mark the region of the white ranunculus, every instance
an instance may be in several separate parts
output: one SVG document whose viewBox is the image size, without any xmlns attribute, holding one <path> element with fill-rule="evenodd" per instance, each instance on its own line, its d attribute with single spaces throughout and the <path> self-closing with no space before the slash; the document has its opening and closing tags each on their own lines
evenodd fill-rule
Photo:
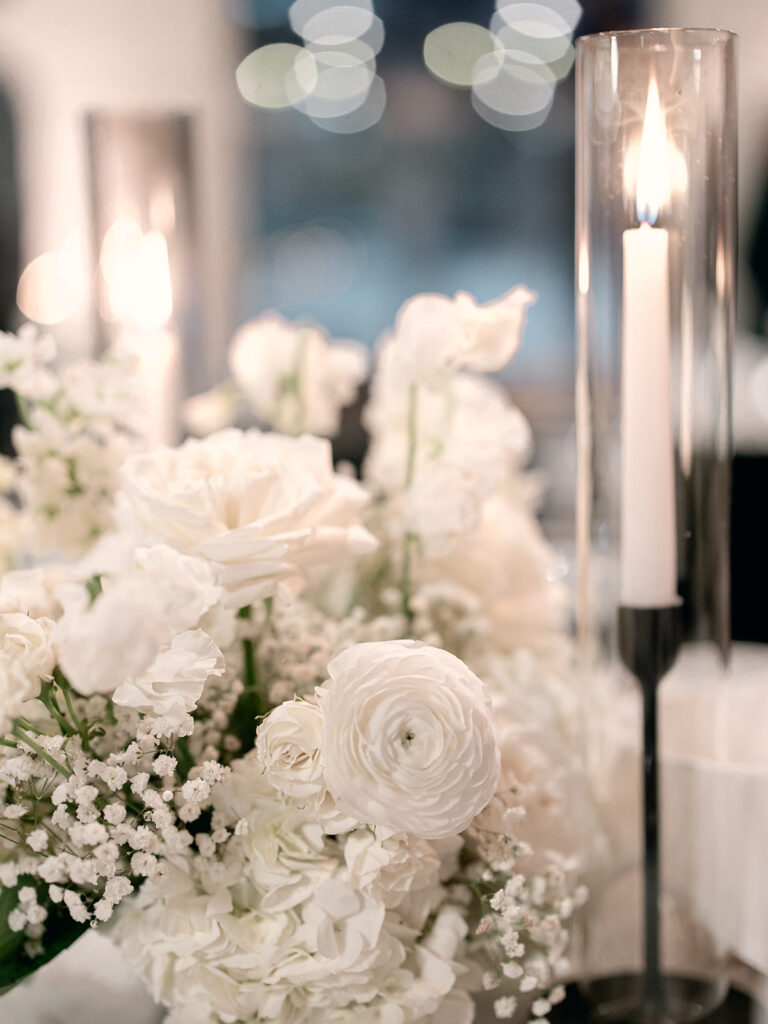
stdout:
<svg viewBox="0 0 768 1024">
<path fill-rule="evenodd" d="M 222 590 L 214 583 L 211 568 L 205 560 L 184 555 L 162 544 L 148 549 L 137 549 L 125 570 L 101 577 L 101 592 L 93 600 L 82 583 L 63 584 L 57 593 L 65 612 L 55 625 L 53 638 L 60 666 L 73 687 L 84 696 L 99 693 L 111 694 L 124 680 L 141 678 L 160 653 L 168 650 L 175 635 L 196 629 L 201 618 L 219 599 Z M 105 559 L 110 560 L 114 553 L 104 548 Z M 96 572 L 96 564 L 89 563 L 89 568 Z"/>
<path fill-rule="evenodd" d="M 322 714 L 317 706 L 306 701 L 289 701 L 275 708 L 260 725 L 257 732 L 255 750 L 271 784 L 288 795 L 304 799 L 318 796 L 325 790 L 325 786 L 320 749 L 322 726 Z"/>
<path fill-rule="evenodd" d="M 118 686 L 113 696 L 114 704 L 135 709 L 145 714 L 164 719 L 170 731 L 178 729 L 187 714 L 195 709 L 208 679 L 223 675 L 225 668 L 224 659 L 218 648 L 202 630 L 191 630 L 175 635 L 169 645 L 159 652 L 147 670 L 138 677 L 128 678 Z"/>
<path fill-rule="evenodd" d="M 55 661 L 51 640 L 52 620 L 45 618 L 35 619 L 21 612 L 2 612 L 0 616 L 0 733 L 7 732 L 11 719 L 21 713 L 21 706 L 24 701 L 39 696 L 41 680 L 51 679 Z"/>
<path fill-rule="evenodd" d="M 419 294 L 408 300 L 399 310 L 392 340 L 400 377 L 406 383 L 431 386 L 446 373 L 460 369 L 467 369 L 480 372 L 494 372 L 503 368 L 520 348 L 527 307 L 536 299 L 535 294 L 523 286 L 519 286 L 497 300 L 479 306 L 468 293 L 458 293 L 453 299 L 439 294 Z"/>
<path fill-rule="evenodd" d="M 234 378 L 260 421 L 288 434 L 309 433 L 332 437 L 338 430 L 341 409 L 353 401 L 367 371 L 367 352 L 363 346 L 354 342 L 337 342 L 330 344 L 324 332 L 314 327 L 288 322 L 276 314 L 267 314 L 242 326 L 235 335 L 229 351 L 229 364 Z"/>
<path fill-rule="evenodd" d="M 499 755 L 494 735 L 489 699 L 481 681 L 457 658 L 445 651 L 413 641 L 390 641 L 358 644 L 334 658 L 328 666 L 330 679 L 318 691 L 324 716 L 322 742 L 326 783 L 340 810 L 364 823 L 405 831 L 423 839 L 441 838 L 461 832 L 493 797 L 499 775 Z"/>
<path fill-rule="evenodd" d="M 130 458 L 123 466 L 122 519 L 127 527 L 143 531 L 144 535 L 214 562 L 228 605 L 239 608 L 276 593 L 287 601 L 298 595 L 313 567 L 374 551 L 377 542 L 359 521 L 368 496 L 356 482 L 333 472 L 330 443 L 314 437 L 289 438 L 281 435 L 229 429 L 202 440 L 189 439 L 177 449 L 163 448 Z"/>
</svg>

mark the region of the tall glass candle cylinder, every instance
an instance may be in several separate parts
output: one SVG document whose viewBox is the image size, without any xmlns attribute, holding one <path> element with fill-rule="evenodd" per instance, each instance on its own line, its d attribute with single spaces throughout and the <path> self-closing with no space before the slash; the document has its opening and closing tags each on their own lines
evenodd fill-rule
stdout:
<svg viewBox="0 0 768 1024">
<path fill-rule="evenodd" d="M 597 1016 L 647 1021 L 695 1019 L 716 1003 L 723 987 L 717 888 L 724 874 L 717 850 L 696 848 L 696 816 L 724 812 L 714 806 L 691 807 L 665 708 L 676 692 L 695 702 L 714 702 L 729 659 L 729 528 L 731 435 L 730 364 L 734 330 L 736 215 L 736 131 L 735 36 L 718 30 L 651 29 L 581 37 L 577 47 L 576 289 L 578 336 L 577 406 L 579 477 L 577 506 L 579 644 L 590 733 L 590 766 L 606 824 L 596 868 L 585 952 Z M 657 701 L 662 747 L 655 748 Z"/>
</svg>

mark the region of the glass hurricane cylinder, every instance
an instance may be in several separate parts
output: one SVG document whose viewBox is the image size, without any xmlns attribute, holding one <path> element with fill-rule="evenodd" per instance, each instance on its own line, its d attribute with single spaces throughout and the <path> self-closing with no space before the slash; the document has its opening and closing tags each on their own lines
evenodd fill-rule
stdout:
<svg viewBox="0 0 768 1024">
<path fill-rule="evenodd" d="M 724 869 L 717 849 L 697 843 L 697 821 L 717 812 L 715 795 L 691 780 L 680 720 L 692 729 L 713 709 L 729 658 L 730 363 L 734 329 L 736 214 L 736 133 L 735 36 L 722 30 L 652 29 L 581 37 L 577 49 L 576 285 L 578 337 L 577 399 L 579 478 L 577 505 L 579 641 L 590 743 L 589 760 L 605 824 L 595 868 L 585 946 L 588 993 L 598 1018 L 656 1023 L 695 1020 L 716 1006 L 724 991 L 723 950 L 718 925 Z M 712 739 L 698 736 L 698 753 Z"/>
</svg>

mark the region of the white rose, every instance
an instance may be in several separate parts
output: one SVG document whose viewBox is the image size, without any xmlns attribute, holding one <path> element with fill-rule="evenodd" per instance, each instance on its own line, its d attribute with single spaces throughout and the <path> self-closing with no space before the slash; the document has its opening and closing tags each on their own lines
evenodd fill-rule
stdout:
<svg viewBox="0 0 768 1024">
<path fill-rule="evenodd" d="M 320 795 L 325 788 L 320 749 L 322 726 L 322 713 L 318 707 L 305 701 L 289 701 L 275 708 L 258 728 L 255 747 L 256 755 L 263 767 L 271 784 L 288 795 L 300 798 L 307 798 Z"/>
<path fill-rule="evenodd" d="M 40 681 L 51 679 L 55 661 L 51 640 L 52 621 L 46 618 L 34 619 L 21 612 L 0 612 L 0 733 L 6 732 L 12 719 L 20 714 L 23 701 L 36 697 L 40 691 Z"/>
<path fill-rule="evenodd" d="M 330 680 L 318 691 L 324 716 L 322 742 L 326 783 L 340 810 L 363 822 L 413 834 L 426 839 L 446 837 L 463 831 L 493 796 L 499 776 L 499 755 L 493 731 L 489 700 L 482 682 L 457 658 L 445 651 L 412 641 L 392 641 L 357 644 L 329 662 Z"/>
<path fill-rule="evenodd" d="M 360 515 L 368 497 L 358 483 L 333 472 L 330 443 L 314 437 L 291 438 L 275 434 L 229 429 L 202 440 L 190 439 L 177 449 L 163 448 L 131 458 L 123 465 L 122 517 L 127 527 L 134 525 L 155 539 L 206 558 L 215 563 L 228 605 L 239 608 L 276 593 L 287 601 L 299 593 L 313 567 L 375 550 L 376 539 L 360 524 Z"/>
<path fill-rule="evenodd" d="M 367 371 L 367 352 L 360 343 L 348 342 L 330 344 L 326 335 L 317 328 L 288 322 L 278 315 L 268 314 L 242 326 L 236 333 L 229 351 L 230 370 L 258 419 L 280 431 L 293 434 L 308 433 L 331 436 L 338 430 L 341 409 L 353 401 Z"/>
<path fill-rule="evenodd" d="M 195 709 L 208 679 L 223 675 L 225 668 L 224 659 L 220 651 L 202 630 L 184 631 L 175 636 L 167 647 L 159 652 L 147 670 L 140 676 L 126 680 L 119 685 L 113 696 L 114 704 L 133 708 L 145 714 L 165 719 L 169 731 L 178 729 L 186 715 Z"/>
</svg>

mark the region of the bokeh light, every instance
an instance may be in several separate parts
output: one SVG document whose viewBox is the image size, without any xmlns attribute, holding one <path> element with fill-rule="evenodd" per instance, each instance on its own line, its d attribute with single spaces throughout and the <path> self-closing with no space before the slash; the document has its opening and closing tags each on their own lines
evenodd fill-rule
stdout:
<svg viewBox="0 0 768 1024">
<path fill-rule="evenodd" d="M 384 42 L 384 25 L 374 12 L 372 0 L 347 0 L 343 3 L 334 3 L 327 0 L 295 0 L 288 11 L 291 27 L 304 40 L 305 46 L 285 43 L 264 45 L 246 57 L 237 70 L 237 83 L 242 96 L 253 106 L 275 110 L 292 107 L 305 114 L 317 125 L 329 131 L 346 132 L 363 131 L 381 119 L 386 102 L 386 90 L 376 75 L 376 56 Z"/>
<path fill-rule="evenodd" d="M 520 54 L 512 50 L 500 66 L 495 61 L 487 60 L 478 62 L 473 90 L 473 106 L 478 113 L 491 123 L 506 130 L 526 130 L 544 122 L 553 101 L 556 79 L 546 64 L 525 63 Z"/>
<path fill-rule="evenodd" d="M 334 6 L 318 12 L 304 23 L 301 34 L 305 41 L 332 47 L 360 37 L 370 30 L 373 24 L 374 16 L 371 10 L 354 6 Z"/>
<path fill-rule="evenodd" d="M 518 7 L 523 6 L 543 8 L 558 15 L 566 27 L 567 33 L 572 33 L 578 24 L 583 13 L 582 5 L 576 0 L 541 0 L 537 3 L 531 3 L 524 5 L 518 3 L 514 0 L 496 0 L 496 8 L 500 11 L 513 6 Z M 543 16 L 541 11 L 533 11 L 534 18 Z"/>
<path fill-rule="evenodd" d="M 427 67 L 434 76 L 454 86 L 469 87 L 474 83 L 476 65 L 482 60 L 496 61 L 499 67 L 503 59 L 503 46 L 492 32 L 477 24 L 465 22 L 456 22 L 443 25 L 428 34 L 424 44 L 424 60 Z"/>
<path fill-rule="evenodd" d="M 472 23 L 456 22 L 441 26 L 427 35 L 424 45 L 424 62 L 431 73 L 449 85 L 471 88 L 473 106 L 477 113 L 494 126 L 509 131 L 521 131 L 536 127 L 544 122 L 552 106 L 556 85 L 570 73 L 575 56 L 571 35 L 582 14 L 581 5 L 575 0 L 540 0 L 536 2 L 515 2 L 511 0 L 498 0 L 489 28 Z"/>
<path fill-rule="evenodd" d="M 368 91 L 357 106 L 345 113 L 320 118 L 313 114 L 309 114 L 314 123 L 328 131 L 340 134 L 350 134 L 362 131 L 372 127 L 382 118 L 386 105 L 386 89 L 383 81 L 379 76 L 375 76 Z"/>
<path fill-rule="evenodd" d="M 263 46 L 254 51 L 243 60 L 236 70 L 236 79 L 239 91 L 245 100 L 252 105 L 268 109 L 280 109 L 292 106 L 299 102 L 314 89 L 318 78 L 315 56 L 303 47 L 287 43 L 276 43 Z"/>
<path fill-rule="evenodd" d="M 324 0 L 296 0 L 291 5 L 288 11 L 288 17 L 291 28 L 299 36 L 306 39 L 305 28 L 316 16 L 341 5 Z M 373 16 L 373 5 L 372 0 L 344 0 L 343 6 L 356 8 Z"/>
<path fill-rule="evenodd" d="M 86 281 L 82 249 L 82 242 L 79 232 L 73 232 L 59 248 L 44 252 L 30 262 L 24 269 L 19 280 L 17 290 L 17 304 L 21 312 L 29 319 L 39 324 L 50 325 L 61 323 L 78 311 L 85 297 Z"/>
</svg>

